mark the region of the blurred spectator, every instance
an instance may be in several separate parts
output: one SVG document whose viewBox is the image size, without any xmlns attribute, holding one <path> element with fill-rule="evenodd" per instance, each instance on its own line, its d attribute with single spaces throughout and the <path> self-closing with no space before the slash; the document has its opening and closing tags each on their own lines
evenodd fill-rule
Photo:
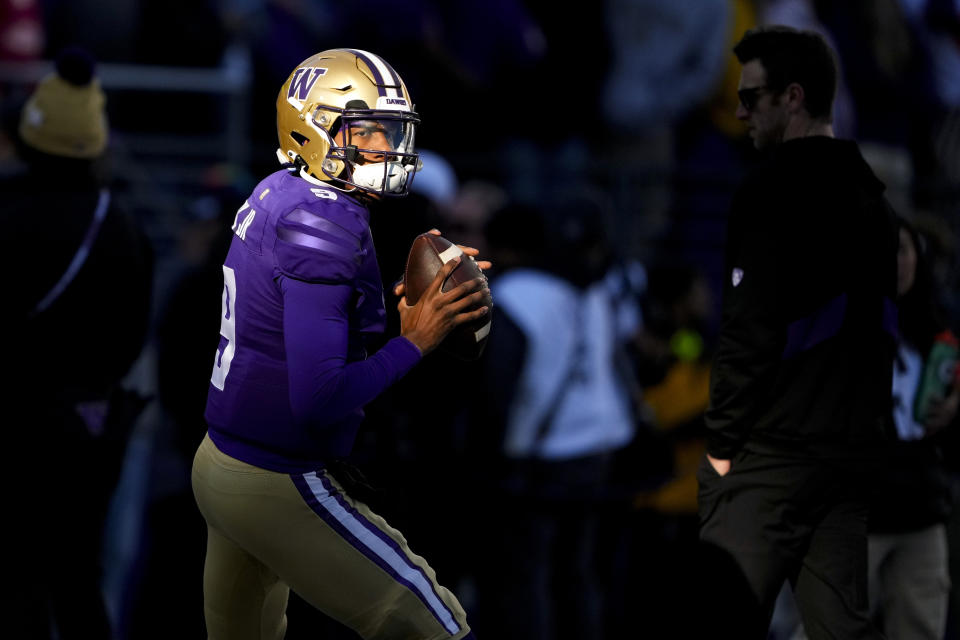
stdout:
<svg viewBox="0 0 960 640">
<path fill-rule="evenodd" d="M 3 269 L 12 275 L 1 329 L 11 340 L 6 363 L 15 374 L 3 388 L 3 404 L 14 412 L 9 419 L 11 450 L 17 452 L 9 468 L 17 525 L 11 529 L 15 536 L 14 573 L 24 581 L 18 588 L 13 637 L 112 638 L 101 590 L 101 535 L 108 504 L 117 480 L 129 431 L 146 400 L 123 386 L 122 380 L 143 347 L 151 308 L 152 251 L 137 222 L 118 206 L 106 168 L 108 129 L 104 100 L 90 54 L 73 48 L 59 55 L 55 71 L 41 81 L 24 107 L 17 134 L 24 165 L 23 173 L 3 182 L 2 226 L 16 239 L 3 254 Z"/>
<path fill-rule="evenodd" d="M 941 294 L 941 303 L 949 327 L 960 327 L 960 216 L 948 213 L 944 215 L 926 211 L 916 211 L 910 217 L 912 223 L 926 240 L 925 256 L 937 287 Z"/>
<path fill-rule="evenodd" d="M 601 595 L 595 568 L 599 503 L 605 490 L 612 454 L 632 440 L 634 428 L 630 388 L 615 363 L 625 337 L 617 332 L 616 304 L 604 280 L 612 263 L 595 202 L 572 198 L 545 216 L 532 207 L 510 204 L 495 213 L 486 227 L 492 260 L 498 269 L 491 286 L 497 306 L 484 362 L 475 421 L 488 438 L 489 506 L 497 515 L 485 535 L 493 555 L 483 563 L 480 585 L 481 620 L 478 633 L 498 638 L 595 640 L 603 637 Z"/>
<path fill-rule="evenodd" d="M 929 70 L 933 107 L 930 117 L 917 123 L 920 130 L 918 137 L 919 151 L 915 156 L 916 170 L 915 196 L 918 206 L 932 209 L 954 220 L 954 234 L 960 235 L 960 222 L 956 221 L 956 212 L 960 206 L 960 0 L 899 0 L 908 25 L 917 42 L 922 64 Z"/>
<path fill-rule="evenodd" d="M 900 338 L 894 365 L 892 423 L 895 434 L 889 444 L 883 474 L 879 474 L 871 490 L 868 583 L 871 617 L 888 639 L 905 638 L 920 640 L 943 640 L 946 636 L 951 578 L 949 573 L 947 523 L 954 506 L 942 449 L 945 437 L 956 431 L 960 389 L 955 357 L 951 367 L 940 367 L 948 379 L 927 410 L 923 410 L 918 400 L 936 340 L 955 340 L 941 314 L 939 290 L 928 260 L 927 240 L 905 218 L 898 218 L 899 235 L 897 301 Z M 796 620 L 792 598 L 784 597 L 778 602 L 779 618 Z M 806 639 L 802 625 L 788 635 L 793 640 Z"/>
<path fill-rule="evenodd" d="M 730 12 L 725 0 L 673 0 L 608 0 L 605 13 L 614 51 L 612 69 L 608 75 L 603 102 L 607 122 L 616 127 L 640 133 L 652 132 L 669 125 L 709 96 L 720 78 L 724 67 L 726 36 Z"/>
<path fill-rule="evenodd" d="M 845 82 L 854 98 L 855 136 L 867 161 L 887 187 L 887 197 L 897 211 L 907 210 L 911 204 L 911 191 L 915 176 L 915 164 L 922 150 L 918 145 L 932 115 L 932 73 L 908 24 L 897 0 L 853 0 L 842 3 L 814 0 L 818 20 L 829 30 L 839 59 L 842 63 Z"/>
<path fill-rule="evenodd" d="M 855 0 L 845 3 L 836 3 L 814 0 L 818 21 L 829 29 L 837 49 L 838 58 L 843 62 L 845 79 L 856 98 L 857 138 L 861 141 L 871 141 L 899 148 L 908 148 L 913 117 L 929 98 L 930 92 L 929 70 L 922 68 L 915 42 L 896 0 Z"/>
<path fill-rule="evenodd" d="M 675 166 L 673 128 L 678 121 L 709 99 L 723 76 L 728 27 L 733 14 L 726 0 L 695 1 L 633 0 L 609 0 L 605 5 L 604 16 L 612 53 L 611 67 L 601 94 L 602 123 L 612 138 L 604 142 L 613 145 L 608 154 L 618 172 L 629 172 L 625 177 L 632 188 L 629 204 L 617 209 L 615 246 L 622 255 L 642 258 L 644 248 L 666 230 L 671 203 L 670 182 Z"/>
<path fill-rule="evenodd" d="M 871 508 L 870 561 L 870 581 L 871 611 L 878 626 L 890 638 L 942 640 L 946 630 L 949 587 L 946 523 L 951 507 L 950 491 L 942 459 L 938 434 L 947 427 L 955 425 L 960 397 L 960 379 L 951 380 L 927 411 L 922 412 L 917 401 L 925 368 L 938 334 L 948 331 L 938 307 L 936 286 L 926 258 L 924 240 L 905 219 L 899 219 L 900 246 L 898 256 L 898 302 L 900 337 L 893 382 L 893 417 L 897 438 L 891 447 L 886 471 L 880 478 Z"/>
</svg>

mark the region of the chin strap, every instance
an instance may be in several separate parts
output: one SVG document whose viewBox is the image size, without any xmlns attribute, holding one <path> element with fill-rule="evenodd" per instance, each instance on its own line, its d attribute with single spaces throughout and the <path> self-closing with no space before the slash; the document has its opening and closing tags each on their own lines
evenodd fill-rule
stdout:
<svg viewBox="0 0 960 640">
<path fill-rule="evenodd" d="M 282 150 L 279 147 L 276 151 L 276 156 L 278 160 L 282 166 L 287 167 L 293 166 L 292 160 L 286 156 Z"/>
<path fill-rule="evenodd" d="M 289 158 L 279 147 L 276 151 L 276 155 L 281 165 L 292 174 L 298 176 L 312 184 L 323 187 L 336 189 L 346 193 L 350 193 L 356 190 L 355 188 L 349 190 L 338 186 L 331 181 L 323 181 L 313 176 L 306 172 L 307 164 L 297 155 L 298 162 Z"/>
<path fill-rule="evenodd" d="M 311 175 L 306 172 L 306 166 L 301 166 L 300 170 L 298 175 L 305 180 L 313 184 L 320 186 L 327 187 L 331 187 L 336 189 L 343 190 L 335 185 L 328 181 L 323 181 L 318 179 Z"/>
</svg>

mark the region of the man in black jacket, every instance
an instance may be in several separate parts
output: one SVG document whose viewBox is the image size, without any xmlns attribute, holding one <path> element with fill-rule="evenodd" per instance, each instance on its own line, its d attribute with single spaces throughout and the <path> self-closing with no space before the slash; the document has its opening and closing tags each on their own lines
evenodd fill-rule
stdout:
<svg viewBox="0 0 960 640">
<path fill-rule="evenodd" d="M 834 139 L 830 118 L 837 73 L 833 52 L 819 35 L 780 27 L 769 27 L 747 32 L 733 50 L 742 65 L 737 116 L 746 123 L 755 147 L 769 154 L 764 164 L 750 175 L 734 197 L 728 228 L 723 318 L 712 375 L 707 454 L 699 470 L 699 507 L 706 577 L 707 624 L 722 633 L 736 631 L 735 637 L 765 637 L 777 594 L 786 580 L 792 585 L 809 637 L 880 638 L 867 620 L 866 565 L 867 506 L 860 486 L 866 471 L 876 466 L 877 452 L 887 430 L 894 342 L 897 235 L 882 183 L 872 173 L 853 142 Z"/>
</svg>

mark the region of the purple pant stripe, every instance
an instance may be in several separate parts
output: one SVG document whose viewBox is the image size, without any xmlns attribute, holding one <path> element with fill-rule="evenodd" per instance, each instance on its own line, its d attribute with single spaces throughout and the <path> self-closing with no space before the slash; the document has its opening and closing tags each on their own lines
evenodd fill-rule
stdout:
<svg viewBox="0 0 960 640">
<path fill-rule="evenodd" d="M 379 556 L 370 552 L 370 550 L 332 515 L 320 505 L 318 500 L 304 479 L 302 475 L 293 474 L 291 477 L 305 501 L 315 513 L 348 542 L 395 579 L 413 590 L 411 585 L 398 574 Z"/>
<path fill-rule="evenodd" d="M 459 627 L 452 613 L 443 603 L 430 580 L 421 569 L 410 561 L 397 543 L 369 521 L 348 503 L 343 498 L 341 494 L 329 481 L 323 471 L 315 473 L 324 488 L 343 510 L 366 530 L 392 549 L 409 570 L 418 574 L 432 590 L 436 603 L 431 604 L 417 585 L 403 576 L 382 557 L 361 540 L 333 513 L 322 505 L 303 475 L 291 474 L 295 485 L 309 507 L 334 530 L 365 556 L 390 575 L 394 580 L 403 585 L 418 597 L 431 612 L 441 625 L 451 633 L 459 632 Z M 437 610 L 437 604 L 442 610 L 443 616 Z"/>
<path fill-rule="evenodd" d="M 452 619 L 454 615 L 444 605 L 434 586 L 433 581 L 429 579 L 420 567 L 414 564 L 401 549 L 399 544 L 392 538 L 364 517 L 345 501 L 340 493 L 329 481 L 325 472 L 317 474 L 326 489 L 341 505 L 345 509 L 355 516 L 360 523 L 369 531 L 394 550 L 410 569 L 422 575 L 424 580 L 431 588 L 437 600 Z M 425 602 L 431 610 L 429 604 Z"/>
</svg>

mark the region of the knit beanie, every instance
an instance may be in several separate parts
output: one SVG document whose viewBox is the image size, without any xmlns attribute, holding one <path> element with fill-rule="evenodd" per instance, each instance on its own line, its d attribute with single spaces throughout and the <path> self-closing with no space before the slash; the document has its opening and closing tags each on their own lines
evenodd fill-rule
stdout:
<svg viewBox="0 0 960 640">
<path fill-rule="evenodd" d="M 105 97 L 94 74 L 95 62 L 90 54 L 80 49 L 68 49 L 63 51 L 56 61 L 56 70 L 42 80 L 26 103 L 21 113 L 19 133 L 23 141 L 28 145 L 47 154 L 80 159 L 91 159 L 99 157 L 106 147 L 108 127 L 105 110 Z"/>
</svg>

